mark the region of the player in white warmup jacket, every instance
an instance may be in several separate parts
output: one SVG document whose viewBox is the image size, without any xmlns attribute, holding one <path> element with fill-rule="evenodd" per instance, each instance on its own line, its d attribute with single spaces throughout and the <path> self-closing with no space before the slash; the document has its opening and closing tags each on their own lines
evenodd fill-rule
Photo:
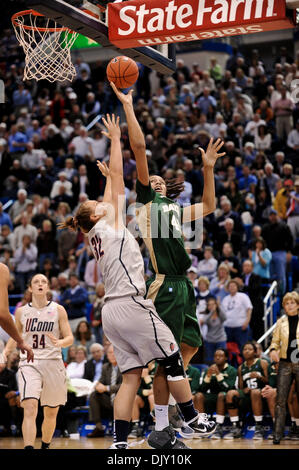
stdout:
<svg viewBox="0 0 299 470">
<path fill-rule="evenodd" d="M 105 286 L 105 302 L 102 312 L 103 331 L 113 345 L 118 365 L 123 375 L 123 380 L 114 402 L 114 443 L 112 448 L 128 448 L 127 439 L 134 401 L 140 382 L 143 367 L 153 360 L 157 360 L 161 366 L 154 380 L 155 413 L 156 425 L 148 440 L 149 445 L 154 448 L 186 448 L 184 443 L 176 439 L 174 430 L 168 424 L 168 398 L 170 390 L 179 405 L 186 424 L 183 437 L 193 438 L 209 435 L 215 428 L 209 429 L 200 420 L 198 413 L 194 408 L 189 382 L 185 374 L 178 346 L 170 330 L 159 317 L 151 300 L 145 300 L 144 264 L 137 241 L 124 225 L 123 220 L 124 195 L 123 166 L 120 138 L 119 118 L 107 116 L 107 120 L 102 119 L 108 131 L 103 133 L 111 139 L 110 168 L 98 162 L 99 168 L 107 179 L 103 202 L 89 201 L 81 204 L 74 217 L 69 217 L 64 224 L 60 224 L 60 228 L 81 229 L 87 236 L 95 257 L 100 266 Z"/>
<path fill-rule="evenodd" d="M 65 308 L 47 299 L 47 293 L 50 288 L 48 279 L 42 274 L 35 274 L 30 282 L 29 290 L 32 294 L 32 301 L 25 305 L 18 308 L 15 314 L 16 327 L 23 338 L 34 350 L 34 363 L 28 363 L 25 354 L 21 351 L 18 373 L 18 380 L 21 403 L 24 411 L 22 430 L 25 449 L 33 449 L 36 436 L 36 420 L 38 409 L 38 399 L 43 407 L 44 418 L 42 425 L 42 449 L 49 448 L 55 430 L 57 413 L 60 405 L 64 405 L 67 399 L 66 371 L 62 358 L 61 348 L 70 346 L 73 342 L 73 337 Z M 10 338 L 3 353 L 6 357 L 15 348 L 16 344 L 14 340 Z"/>
</svg>

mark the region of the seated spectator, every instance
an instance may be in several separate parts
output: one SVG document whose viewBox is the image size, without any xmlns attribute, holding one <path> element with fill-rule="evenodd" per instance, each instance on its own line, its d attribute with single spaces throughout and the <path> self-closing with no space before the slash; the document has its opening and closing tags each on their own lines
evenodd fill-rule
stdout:
<svg viewBox="0 0 299 470">
<path fill-rule="evenodd" d="M 221 208 L 223 212 L 223 214 L 219 217 L 216 220 L 217 226 L 218 224 L 219 229 L 224 231 L 224 225 L 226 218 L 230 218 L 234 220 L 234 228 L 236 232 L 243 233 L 244 230 L 243 227 L 242 221 L 238 213 L 232 211 L 232 206 L 231 202 L 228 198 L 224 198 L 221 202 Z"/>
<path fill-rule="evenodd" d="M 271 150 L 272 137 L 265 124 L 260 124 L 258 127 L 258 131 L 255 137 L 254 143 L 257 150 L 268 151 L 266 150 Z"/>
<path fill-rule="evenodd" d="M 85 347 L 81 345 L 79 345 L 76 350 L 75 361 L 71 361 L 67 366 L 66 369 L 66 373 L 69 379 L 75 379 L 80 378 L 80 379 L 84 377 L 85 367 L 85 365 L 87 361 L 87 351 Z"/>
<path fill-rule="evenodd" d="M 61 170 L 58 174 L 58 180 L 54 182 L 50 195 L 50 198 L 53 199 L 61 194 L 59 190 L 63 187 L 65 190 L 65 194 L 71 198 L 72 198 L 73 194 L 72 189 L 72 182 L 68 181 L 66 172 L 62 171 Z"/>
<path fill-rule="evenodd" d="M 30 237 L 31 241 L 35 244 L 37 239 L 38 233 L 36 227 L 28 223 L 28 218 L 27 216 L 24 212 L 21 219 L 21 225 L 15 228 L 14 233 L 13 249 L 16 250 L 22 245 L 24 235 L 26 235 Z"/>
<path fill-rule="evenodd" d="M 289 227 L 294 241 L 296 242 L 296 239 L 299 238 L 299 177 L 297 176 L 295 180 L 295 190 L 290 192 L 289 197 L 289 206 L 286 216 L 287 214 L 287 223 Z"/>
<path fill-rule="evenodd" d="M 96 427 L 91 433 L 87 434 L 87 438 L 104 437 L 105 433 L 102 423 L 102 418 L 113 419 L 113 404 L 115 396 L 119 389 L 122 381 L 122 376 L 116 361 L 112 345 L 110 345 L 107 350 L 107 356 L 108 362 L 103 365 L 101 376 L 95 387 L 95 391 L 90 394 L 89 401 L 89 409 L 90 421 L 95 422 Z"/>
<path fill-rule="evenodd" d="M 44 267 L 44 263 L 46 259 L 50 259 L 55 264 L 57 253 L 57 246 L 56 235 L 50 220 L 44 220 L 42 223 L 42 228 L 39 233 L 37 238 L 36 245 L 38 249 L 39 259 L 39 270 L 42 270 Z"/>
<path fill-rule="evenodd" d="M 104 361 L 104 349 L 102 345 L 98 343 L 93 343 L 89 349 L 92 357 L 86 362 L 85 367 L 84 376 L 83 378 L 92 381 L 90 382 L 99 381 L 102 373 L 102 369 Z"/>
<path fill-rule="evenodd" d="M 199 314 L 205 311 L 207 307 L 207 299 L 212 296 L 209 289 L 210 283 L 209 279 L 208 278 L 204 276 L 200 276 L 197 282 L 198 282 L 197 286 L 195 290 L 196 294 L 197 310 L 197 314 Z"/>
<path fill-rule="evenodd" d="M 238 389 L 229 391 L 226 396 L 226 401 L 231 423 L 231 431 L 223 437 L 226 439 L 234 439 L 243 437 L 239 419 L 239 411 L 241 406 L 245 413 L 252 409 L 255 422 L 254 440 L 263 440 L 263 430 L 262 426 L 263 414 L 262 396 L 261 391 L 268 382 L 268 365 L 267 361 L 256 358 L 256 347 L 252 342 L 248 342 L 243 345 L 242 352 L 244 359 L 244 363 L 238 367 Z"/>
<path fill-rule="evenodd" d="M 291 131 L 288 135 L 287 145 L 294 153 L 298 152 L 299 148 L 299 119 L 297 119 L 296 124 L 296 128 L 292 130 Z"/>
<path fill-rule="evenodd" d="M 221 303 L 221 308 L 226 317 L 225 323 L 224 324 L 227 337 L 227 342 L 232 342 L 237 343 L 240 351 L 245 343 L 248 341 L 249 333 L 249 324 L 251 319 L 252 309 L 253 307 L 248 295 L 238 292 L 239 288 L 239 283 L 235 280 L 230 280 L 228 286 L 229 295 L 224 298 Z"/>
<path fill-rule="evenodd" d="M 221 302 L 228 294 L 228 289 L 227 291 L 228 284 L 230 280 L 230 270 L 227 264 L 225 263 L 221 263 L 218 268 L 217 273 L 217 277 L 213 278 L 213 279 L 210 284 L 210 291 L 212 295 L 212 296 L 216 297 L 217 301 Z"/>
<path fill-rule="evenodd" d="M 13 250 L 14 237 L 13 233 L 8 225 L 2 225 L 1 229 L 0 238 L 0 256 L 2 256 L 4 252 L 4 250 Z"/>
<path fill-rule="evenodd" d="M 273 172 L 274 168 L 272 164 L 269 162 L 265 164 L 264 169 L 268 186 L 271 193 L 273 196 L 275 193 L 277 180 L 278 181 L 280 180 L 280 178 L 277 174 Z"/>
<path fill-rule="evenodd" d="M 266 284 L 270 283 L 270 265 L 272 257 L 272 253 L 266 246 L 266 241 L 261 237 L 259 237 L 254 240 L 252 247 L 252 251 L 250 251 L 250 257 L 253 264 L 253 273 L 254 273 L 261 277 L 262 283 Z"/>
<path fill-rule="evenodd" d="M 239 190 L 246 193 L 246 192 L 254 190 L 258 180 L 257 180 L 256 176 L 255 176 L 251 174 L 249 165 L 244 165 L 243 168 L 243 176 L 240 178 L 239 183 Z"/>
<path fill-rule="evenodd" d="M 39 271 L 47 277 L 47 279 L 51 280 L 57 276 L 58 274 L 58 270 L 53 263 L 53 262 L 50 258 L 46 258 L 43 264 L 43 269 Z"/>
<path fill-rule="evenodd" d="M 235 368 L 228 364 L 228 351 L 224 348 L 217 348 L 213 356 L 214 362 L 206 371 L 201 374 L 199 386 L 197 388 L 197 392 L 194 397 L 194 407 L 201 413 L 208 413 L 212 415 L 216 412 L 216 421 L 218 425 L 215 433 L 210 437 L 214 439 L 221 439 L 223 436 L 223 427 L 226 410 L 226 396 L 230 390 L 234 390 L 237 377 L 237 372 Z"/>
<path fill-rule="evenodd" d="M 290 179 L 286 179 L 283 184 L 283 187 L 277 191 L 276 195 L 274 200 L 273 207 L 277 212 L 279 218 L 283 220 L 287 220 L 287 214 L 290 201 L 291 194 L 293 187 L 293 181 Z"/>
<path fill-rule="evenodd" d="M 95 290 L 98 283 L 102 282 L 102 276 L 99 264 L 96 262 L 95 258 L 91 258 L 86 264 L 84 276 L 84 281 L 88 290 L 93 291 Z"/>
<path fill-rule="evenodd" d="M 74 273 L 69 276 L 69 283 L 70 287 L 62 294 L 61 299 L 61 303 L 65 308 L 67 312 L 70 325 L 73 333 L 75 332 L 78 325 L 81 321 L 86 321 L 86 302 L 88 301 L 88 297 L 86 289 L 80 286 L 78 276 Z"/>
<path fill-rule="evenodd" d="M 187 274 L 188 279 L 192 282 L 194 288 L 196 288 L 197 284 L 198 281 L 196 280 L 198 279 L 197 268 L 196 268 L 193 266 L 192 266 L 188 269 Z"/>
<path fill-rule="evenodd" d="M 236 231 L 234 230 L 234 226 L 235 224 L 233 219 L 231 218 L 227 218 L 224 223 L 224 227 L 225 231 L 224 232 L 222 231 L 218 233 L 217 247 L 219 251 L 222 251 L 224 246 L 227 242 L 229 242 L 233 248 L 235 256 L 236 255 L 238 255 L 241 250 L 242 239 L 240 234 Z"/>
<path fill-rule="evenodd" d="M 208 278 L 210 280 L 214 277 L 215 277 L 217 269 L 217 260 L 214 258 L 213 253 L 213 248 L 208 246 L 206 246 L 204 250 L 204 259 L 199 262 L 198 264 L 197 271 L 199 276 L 204 276 Z"/>
<path fill-rule="evenodd" d="M 14 257 L 15 261 L 15 267 L 16 279 L 19 286 L 21 292 L 25 291 L 28 283 L 36 271 L 37 265 L 37 258 L 38 252 L 36 246 L 28 235 L 24 235 L 22 241 L 22 246 L 16 249 Z"/>
<path fill-rule="evenodd" d="M 102 309 L 104 305 L 105 288 L 103 283 L 96 286 L 96 297 L 93 303 L 92 309 L 91 311 L 90 318 L 93 334 L 95 335 L 96 341 L 101 344 L 103 343 L 103 339 L 102 316 Z"/>
<path fill-rule="evenodd" d="M 228 267 L 230 272 L 230 276 L 233 278 L 239 276 L 240 274 L 240 264 L 238 259 L 233 253 L 233 247 L 231 242 L 224 242 L 222 250 L 222 254 L 219 258 L 218 262 L 220 263 L 218 264 L 226 264 Z"/>
<path fill-rule="evenodd" d="M 3 205 L 1 201 L 0 203 L 0 227 L 2 227 L 6 225 L 11 229 L 9 230 L 13 230 L 13 225 L 10 217 L 8 213 L 4 212 L 3 211 Z"/>
<path fill-rule="evenodd" d="M 75 362 L 76 360 L 77 345 L 74 344 L 70 346 L 69 347 L 67 350 L 67 356 L 65 362 L 65 364 L 66 366 L 72 362 Z"/>
<path fill-rule="evenodd" d="M 83 320 L 78 323 L 74 335 L 74 342 L 77 346 L 82 345 L 86 348 L 87 354 L 87 358 L 90 359 L 91 357 L 91 353 L 90 349 L 91 345 L 95 342 L 95 338 L 91 331 L 91 329 L 90 324 L 85 320 Z"/>
</svg>

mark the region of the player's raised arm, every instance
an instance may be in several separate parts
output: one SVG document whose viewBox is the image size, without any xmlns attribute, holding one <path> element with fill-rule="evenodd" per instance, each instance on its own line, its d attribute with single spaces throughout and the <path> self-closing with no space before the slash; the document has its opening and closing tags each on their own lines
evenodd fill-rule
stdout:
<svg viewBox="0 0 299 470">
<path fill-rule="evenodd" d="M 203 217 L 215 211 L 216 207 L 215 202 L 215 192 L 214 169 L 215 164 L 218 158 L 224 156 L 226 152 L 218 153 L 223 145 L 225 143 L 218 138 L 214 144 L 213 142 L 213 138 L 211 138 L 206 152 L 201 148 L 198 149 L 201 151 L 204 170 L 204 186 L 202 202 L 184 208 L 183 213 L 183 223 L 189 222 Z"/>
<path fill-rule="evenodd" d="M 130 90 L 127 95 L 118 90 L 112 81 L 110 84 L 114 91 L 116 95 L 123 105 L 126 116 L 127 121 L 130 144 L 136 160 L 136 164 L 138 180 L 144 185 L 147 186 L 149 183 L 149 175 L 147 159 L 146 154 L 146 148 L 144 136 L 140 126 L 134 112 L 132 96 L 133 90 Z"/>
<path fill-rule="evenodd" d="M 106 184 L 103 198 L 103 202 L 110 202 L 112 201 L 111 182 L 110 172 L 108 167 L 106 163 L 104 162 L 100 162 L 98 159 L 97 164 L 98 168 L 102 174 L 106 179 Z"/>
<path fill-rule="evenodd" d="M 119 117 L 115 118 L 114 114 L 111 116 L 107 114 L 106 119 L 102 118 L 104 124 L 107 130 L 102 133 L 107 136 L 111 141 L 110 157 L 109 170 L 109 175 L 111 179 L 111 201 L 114 206 L 116 212 L 115 216 L 115 220 L 119 221 L 119 215 L 122 211 L 124 201 L 125 189 L 123 177 L 123 163 L 120 139 L 121 134 L 119 124 Z"/>
</svg>

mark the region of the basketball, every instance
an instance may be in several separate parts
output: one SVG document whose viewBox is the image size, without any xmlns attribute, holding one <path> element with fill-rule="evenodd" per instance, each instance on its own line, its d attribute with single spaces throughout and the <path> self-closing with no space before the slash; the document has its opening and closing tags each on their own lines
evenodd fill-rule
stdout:
<svg viewBox="0 0 299 470">
<path fill-rule="evenodd" d="M 136 82 L 138 78 L 139 74 L 138 66 L 135 61 L 128 57 L 124 56 L 119 56 L 112 59 L 109 63 L 106 70 L 108 80 L 114 82 L 117 88 L 124 89 L 133 86 Z"/>
</svg>

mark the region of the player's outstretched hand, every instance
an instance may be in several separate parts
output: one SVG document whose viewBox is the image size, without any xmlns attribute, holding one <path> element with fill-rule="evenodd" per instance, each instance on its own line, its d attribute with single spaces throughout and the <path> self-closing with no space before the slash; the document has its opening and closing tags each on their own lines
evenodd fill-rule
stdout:
<svg viewBox="0 0 299 470">
<path fill-rule="evenodd" d="M 113 82 L 110 82 L 110 84 L 113 90 L 118 98 L 124 106 L 127 105 L 132 105 L 133 103 L 132 95 L 133 93 L 133 89 L 132 89 L 126 94 L 122 93 L 115 85 Z"/>
<path fill-rule="evenodd" d="M 27 352 L 27 362 L 34 362 L 34 354 L 32 349 L 31 346 L 30 346 L 23 341 L 19 343 L 17 343 L 17 347 L 20 349 L 23 354 L 26 352 Z"/>
<path fill-rule="evenodd" d="M 97 164 L 97 165 L 99 169 L 103 176 L 107 178 L 108 177 L 110 173 L 109 168 L 105 162 L 100 162 L 98 159 Z"/>
<path fill-rule="evenodd" d="M 199 147 L 200 152 L 201 150 L 202 159 L 204 167 L 209 167 L 213 168 L 218 158 L 223 156 L 227 153 L 224 152 L 219 154 L 218 152 L 224 144 L 224 143 L 221 139 L 217 139 L 215 143 L 213 143 L 213 138 L 211 138 L 207 149 L 206 152 L 201 148 Z"/>
<path fill-rule="evenodd" d="M 107 138 L 111 139 L 115 137 L 119 138 L 120 140 L 121 133 L 119 125 L 119 115 L 115 120 L 115 116 L 113 113 L 111 117 L 108 113 L 105 120 L 105 118 L 103 117 L 102 116 L 102 120 L 106 128 L 106 131 L 102 131 L 102 135 L 103 133 Z"/>
</svg>

